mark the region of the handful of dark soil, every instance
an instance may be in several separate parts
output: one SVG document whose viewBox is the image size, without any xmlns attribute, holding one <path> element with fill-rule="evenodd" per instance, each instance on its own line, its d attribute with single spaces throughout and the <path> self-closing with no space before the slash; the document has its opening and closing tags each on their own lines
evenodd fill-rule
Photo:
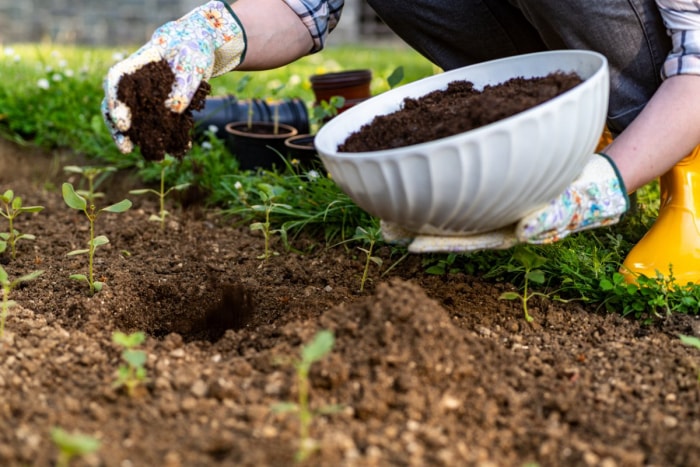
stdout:
<svg viewBox="0 0 700 467">
<path fill-rule="evenodd" d="M 144 158 L 148 160 L 162 160 L 166 153 L 181 159 L 190 148 L 193 135 L 194 124 L 193 111 L 204 109 L 206 95 L 210 93 L 211 87 L 207 82 L 202 81 L 188 108 L 180 114 L 171 111 L 164 105 L 176 77 L 165 60 L 146 65 L 132 74 L 124 75 L 119 82 L 117 98 L 130 108 L 132 116 L 131 127 L 125 134 L 139 147 Z"/>
<path fill-rule="evenodd" d="M 470 81 L 454 81 L 444 90 L 437 90 L 418 98 L 405 98 L 401 109 L 389 114 L 378 116 L 351 135 L 337 148 L 341 152 L 363 152 L 404 147 L 454 135 L 480 127 L 511 116 L 540 104 L 574 87 L 584 81 L 575 73 L 555 72 L 543 77 L 525 78 L 517 77 L 497 85 L 488 85 L 478 92 Z"/>
</svg>

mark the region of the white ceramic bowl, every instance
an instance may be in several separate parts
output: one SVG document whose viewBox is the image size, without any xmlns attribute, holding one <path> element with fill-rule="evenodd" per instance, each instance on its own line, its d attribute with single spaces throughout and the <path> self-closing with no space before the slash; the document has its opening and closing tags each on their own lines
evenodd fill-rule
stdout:
<svg viewBox="0 0 700 467">
<path fill-rule="evenodd" d="M 345 111 L 325 124 L 316 135 L 315 144 L 322 161 L 336 183 L 360 207 L 372 215 L 418 233 L 452 235 L 486 232 L 508 226 L 561 193 L 580 173 L 588 158 L 594 151 L 604 128 L 609 94 L 609 73 L 606 57 L 594 52 L 575 50 L 542 52 L 516 56 L 473 65 L 428 77 L 375 96 Z M 337 148 L 349 135 L 378 116 L 399 110 L 406 96 L 415 98 L 445 87 L 454 80 L 471 80 L 477 89 L 502 83 L 513 77 L 540 77 L 556 71 L 575 72 L 585 81 L 572 89 L 542 104 L 510 117 L 467 132 L 433 141 L 400 148 L 358 153 L 339 152 Z"/>
</svg>

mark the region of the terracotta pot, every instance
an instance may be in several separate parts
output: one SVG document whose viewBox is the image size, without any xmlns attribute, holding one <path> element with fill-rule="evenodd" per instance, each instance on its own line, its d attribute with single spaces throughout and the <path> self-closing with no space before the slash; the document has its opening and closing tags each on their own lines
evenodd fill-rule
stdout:
<svg viewBox="0 0 700 467">
<path fill-rule="evenodd" d="M 298 134 L 288 138 L 284 142 L 288 156 L 292 160 L 296 159 L 301 167 L 307 168 L 311 166 L 316 162 L 320 162 L 314 143 L 315 135 L 309 134 Z"/>
<path fill-rule="evenodd" d="M 260 168 L 269 169 L 283 166 L 284 162 L 282 158 L 286 156 L 286 149 L 284 143 L 286 139 L 297 134 L 298 130 L 290 125 L 280 123 L 276 135 L 274 131 L 274 124 L 270 122 L 252 122 L 250 129 L 246 121 L 229 122 L 225 127 L 227 148 L 238 159 L 240 170 L 248 170 Z"/>
<path fill-rule="evenodd" d="M 339 113 L 371 97 L 370 90 L 370 85 L 372 77 L 371 70 L 365 69 L 361 69 L 315 75 L 310 77 L 311 86 L 315 96 L 315 105 L 323 101 L 330 101 L 331 97 L 336 96 L 341 96 L 345 98 L 344 106 L 339 109 Z"/>
</svg>

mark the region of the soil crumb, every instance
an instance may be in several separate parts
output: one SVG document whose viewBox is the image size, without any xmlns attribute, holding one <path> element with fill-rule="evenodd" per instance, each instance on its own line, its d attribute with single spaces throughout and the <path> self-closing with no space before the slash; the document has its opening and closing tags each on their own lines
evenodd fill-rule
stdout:
<svg viewBox="0 0 700 467">
<path fill-rule="evenodd" d="M 447 89 L 434 91 L 419 98 L 405 98 L 400 109 L 390 114 L 377 116 L 369 123 L 350 135 L 337 149 L 343 152 L 360 152 L 382 150 L 408 146 L 450 136 L 471 130 L 504 119 L 547 101 L 580 84 L 583 80 L 577 73 L 567 73 L 559 71 L 542 77 L 523 78 L 517 77 L 496 85 L 487 85 L 480 91 L 475 88 L 472 82 L 462 80 L 449 83 Z"/>
<path fill-rule="evenodd" d="M 148 160 L 162 160 L 166 153 L 179 158 L 183 157 L 191 147 L 194 125 L 193 111 L 204 109 L 206 96 L 212 91 L 208 82 L 202 81 L 188 108 L 181 114 L 170 111 L 164 105 L 176 77 L 165 60 L 161 60 L 146 65 L 133 73 L 123 76 L 120 81 L 117 95 L 119 100 L 125 103 L 131 109 L 132 117 L 131 127 L 125 134 L 139 147 L 143 157 Z"/>
</svg>

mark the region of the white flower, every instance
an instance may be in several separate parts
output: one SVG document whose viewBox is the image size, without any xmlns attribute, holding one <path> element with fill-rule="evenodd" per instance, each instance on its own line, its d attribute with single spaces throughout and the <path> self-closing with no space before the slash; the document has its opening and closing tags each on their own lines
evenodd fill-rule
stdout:
<svg viewBox="0 0 700 467">
<path fill-rule="evenodd" d="M 234 185 L 234 188 L 238 191 L 242 190 L 242 185 L 240 181 L 236 181 Z"/>
<path fill-rule="evenodd" d="M 53 50 L 50 55 L 51 57 L 56 58 L 60 56 L 60 54 L 57 50 Z"/>
<path fill-rule="evenodd" d="M 12 47 L 8 46 L 4 48 L 4 54 L 8 56 L 11 55 L 13 55 L 15 51 L 14 50 Z"/>
<path fill-rule="evenodd" d="M 311 180 L 313 180 L 319 178 L 320 174 L 315 170 L 309 170 L 311 171 L 307 172 L 307 177 Z"/>
<path fill-rule="evenodd" d="M 208 131 L 214 134 L 216 134 L 218 131 L 219 130 L 217 126 L 212 124 L 208 126 Z"/>
<path fill-rule="evenodd" d="M 294 86 L 301 84 L 302 81 L 300 76 L 297 74 L 293 74 L 295 75 L 291 75 L 289 79 L 288 84 Z"/>
<path fill-rule="evenodd" d="M 37 86 L 40 88 L 46 90 L 47 88 L 48 90 L 50 85 L 48 80 L 44 78 L 37 80 Z"/>
<path fill-rule="evenodd" d="M 73 77 L 74 75 L 74 71 L 71 69 L 66 69 L 64 72 L 65 76 L 68 77 Z"/>
<path fill-rule="evenodd" d="M 201 143 L 201 147 L 206 150 L 211 150 L 213 147 L 210 141 L 205 141 Z"/>
<path fill-rule="evenodd" d="M 54 73 L 51 77 L 52 81 L 53 81 L 57 82 L 62 80 L 64 76 L 59 73 Z"/>
<path fill-rule="evenodd" d="M 61 68 L 65 68 L 67 65 L 67 61 L 65 59 L 61 59 L 58 63 L 58 67 Z"/>
<path fill-rule="evenodd" d="M 14 55 L 13 58 L 13 60 L 15 63 L 20 61 L 21 57 L 18 55 Z"/>
<path fill-rule="evenodd" d="M 53 71 L 53 67 L 49 65 L 48 64 L 45 68 L 45 72 L 47 73 L 51 73 Z"/>
</svg>

